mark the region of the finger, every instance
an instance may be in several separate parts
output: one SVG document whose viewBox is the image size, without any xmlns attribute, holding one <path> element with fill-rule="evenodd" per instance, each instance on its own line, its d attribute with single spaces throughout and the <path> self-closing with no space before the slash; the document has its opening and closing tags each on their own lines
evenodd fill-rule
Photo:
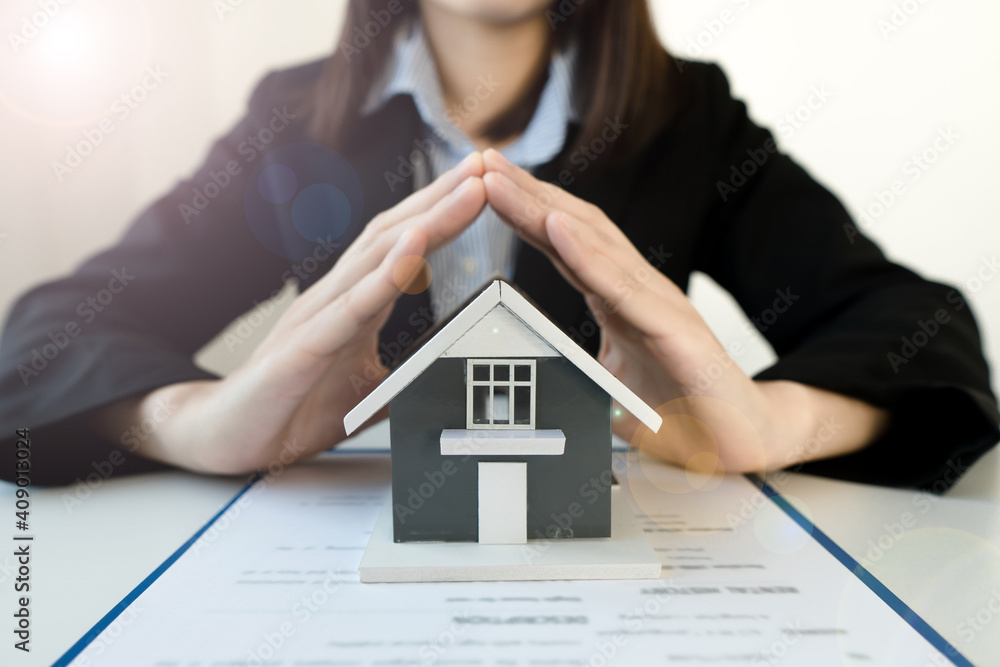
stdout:
<svg viewBox="0 0 1000 667">
<path fill-rule="evenodd" d="M 608 303 L 606 299 L 592 292 L 585 293 L 585 301 L 595 320 L 603 331 L 603 329 L 608 330 L 615 335 L 621 337 L 631 338 L 630 333 L 632 330 L 629 324 L 623 320 L 619 314 L 610 311 L 611 304 Z"/>
<path fill-rule="evenodd" d="M 320 280 L 325 284 L 316 291 L 324 303 L 334 298 L 364 275 L 374 270 L 407 229 L 420 228 L 427 234 L 427 252 L 431 252 L 453 240 L 474 222 L 486 204 L 485 189 L 480 178 L 471 175 L 465 181 L 426 211 L 382 232 L 357 253 L 342 260 L 343 266 L 338 265 L 329 280 Z"/>
<path fill-rule="evenodd" d="M 455 239 L 476 220 L 486 205 L 486 192 L 484 183 L 480 177 L 470 176 L 456 189 L 425 212 L 411 218 L 398 226 L 400 231 L 410 228 L 420 228 L 427 234 L 428 252 L 438 249 Z M 391 234 L 387 239 L 392 240 Z M 383 241 L 388 245 L 389 241 Z"/>
<path fill-rule="evenodd" d="M 363 277 L 301 326 L 301 336 L 297 341 L 302 349 L 321 359 L 332 355 L 355 339 L 360 332 L 365 331 L 391 306 L 402 293 L 396 281 L 410 282 L 416 277 L 419 265 L 400 271 L 401 259 L 408 256 L 425 254 L 427 244 L 427 237 L 425 232 L 417 227 L 403 233 L 375 270 Z"/>
<path fill-rule="evenodd" d="M 457 165 L 444 173 L 428 185 L 415 192 L 395 206 L 380 214 L 372 221 L 379 230 L 391 227 L 407 219 L 425 212 L 439 201 L 466 181 L 470 176 L 481 177 L 484 173 L 482 154 L 477 151 L 468 155 Z"/>
<path fill-rule="evenodd" d="M 343 257 L 337 262 L 332 270 L 303 293 L 292 307 L 296 309 L 288 314 L 288 323 L 293 326 L 309 319 L 366 275 L 374 271 L 398 242 L 407 229 L 416 228 L 424 232 L 427 243 L 426 252 L 432 251 L 454 239 L 474 221 L 485 206 L 486 194 L 481 178 L 470 176 L 426 211 L 394 227 L 383 230 L 377 239 L 358 248 L 358 252 Z"/>
<path fill-rule="evenodd" d="M 583 292 L 584 288 L 567 268 L 550 242 L 544 228 L 544 220 L 547 213 L 543 214 L 540 209 L 536 210 L 526 206 L 527 217 L 519 219 L 513 218 L 494 205 L 495 213 L 525 241 L 543 253 L 553 264 L 562 276 L 577 290 Z M 484 181 L 488 200 L 498 201 L 503 198 L 523 196 L 518 188 L 507 178 L 494 172 L 486 174 Z M 516 204 L 504 207 L 508 210 L 517 210 Z"/>
<path fill-rule="evenodd" d="M 540 204 L 524 190 L 520 188 L 507 175 L 496 172 L 488 172 L 483 178 L 488 201 L 498 215 L 517 232 L 520 237 L 543 252 L 552 255 L 553 249 L 545 229 L 545 219 L 552 210 L 549 206 Z"/>
<path fill-rule="evenodd" d="M 683 291 L 650 264 L 646 257 L 632 244 L 631 240 L 616 228 L 617 234 L 612 237 L 589 225 L 584 224 L 577 218 L 570 214 L 565 214 L 565 219 L 585 245 L 619 268 L 627 276 L 626 283 L 634 282 L 641 284 L 658 296 L 670 300 L 687 301 Z M 628 291 L 627 285 L 620 290 Z M 562 213 L 554 212 L 549 217 Z"/>
<path fill-rule="evenodd" d="M 619 251 L 627 255 L 639 255 L 623 232 L 596 207 L 581 200 L 576 200 L 576 205 L 568 207 L 561 205 L 571 203 L 569 199 L 562 199 L 557 207 L 544 203 L 502 173 L 488 172 L 484 178 L 487 189 L 487 200 L 502 219 L 506 221 L 527 241 L 544 252 L 554 254 L 545 226 L 545 220 L 551 213 L 561 211 L 584 223 L 602 238 L 604 247 L 610 252 Z M 623 257 L 623 261 L 634 261 L 635 257 Z"/>
<path fill-rule="evenodd" d="M 618 315 L 642 333 L 652 336 L 660 335 L 663 330 L 664 296 L 652 287 L 660 274 L 650 266 L 623 267 L 598 250 L 596 245 L 600 241 L 591 229 L 564 213 L 558 212 L 549 216 L 546 221 L 546 229 L 554 247 L 567 267 L 582 285 L 585 293 L 590 292 L 603 302 L 602 309 L 606 315 Z"/>
<path fill-rule="evenodd" d="M 484 178 L 487 190 L 487 199 L 503 219 L 515 229 L 521 238 L 544 253 L 554 264 L 563 276 L 580 292 L 586 291 L 576 279 L 572 271 L 567 270 L 560 256 L 551 243 L 546 226 L 546 218 L 560 211 L 538 204 L 525 192 L 504 175 L 491 171 Z M 615 227 L 616 233 L 612 238 L 598 230 L 591 228 L 589 233 L 599 236 L 601 241 L 597 246 L 604 253 L 617 255 L 616 260 L 622 263 L 632 263 L 644 261 L 626 237 Z M 505 214 L 500 211 L 517 212 Z"/>
<path fill-rule="evenodd" d="M 404 220 L 394 226 L 380 230 L 361 243 L 359 238 L 357 250 L 342 258 L 343 271 L 365 274 L 373 270 L 406 229 L 413 227 L 422 227 L 428 234 L 428 252 L 436 249 L 456 237 L 476 219 L 486 204 L 485 189 L 479 176 L 470 176 L 436 202 L 427 210 Z"/>
<path fill-rule="evenodd" d="M 385 236 L 402 222 L 426 212 L 464 186 L 469 178 L 480 178 L 484 170 L 481 152 L 476 151 L 465 157 L 460 163 L 437 178 L 430 184 L 412 194 L 395 206 L 375 216 L 337 262 L 341 272 L 332 271 L 328 273 L 299 297 L 290 309 L 287 318 L 288 324 L 295 325 L 315 314 L 316 310 L 339 292 L 344 284 L 350 284 L 362 275 L 368 273 L 383 258 L 366 256 L 373 246 L 379 246 L 376 251 L 390 247 L 398 240 L 398 234 Z M 347 271 L 346 280 L 338 280 L 338 276 Z"/>
<path fill-rule="evenodd" d="M 606 222 L 614 226 L 602 213 L 599 217 L 594 213 L 600 213 L 599 208 L 588 202 L 575 196 L 555 185 L 538 179 L 528 171 L 512 163 L 496 149 L 488 149 L 483 155 L 483 161 L 486 174 L 493 173 L 502 174 L 530 196 L 538 206 L 551 210 L 562 210 L 571 214 L 586 223 L 601 227 Z"/>
</svg>

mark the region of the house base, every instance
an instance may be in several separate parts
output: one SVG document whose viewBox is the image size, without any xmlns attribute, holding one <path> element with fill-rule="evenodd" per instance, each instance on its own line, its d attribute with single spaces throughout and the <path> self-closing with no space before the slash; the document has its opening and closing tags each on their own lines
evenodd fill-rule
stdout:
<svg viewBox="0 0 1000 667">
<path fill-rule="evenodd" d="M 612 536 L 604 539 L 529 540 L 526 544 L 506 545 L 452 542 L 397 543 L 393 541 L 393 517 L 390 497 L 383 507 L 359 567 L 360 581 L 366 583 L 569 580 L 654 579 L 661 577 L 661 562 L 645 536 L 620 488 L 616 486 L 612 488 Z"/>
</svg>

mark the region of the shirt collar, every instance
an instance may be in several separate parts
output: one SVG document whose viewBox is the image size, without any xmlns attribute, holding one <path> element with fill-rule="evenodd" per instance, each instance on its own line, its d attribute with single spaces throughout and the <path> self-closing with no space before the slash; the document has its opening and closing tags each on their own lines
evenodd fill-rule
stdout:
<svg viewBox="0 0 1000 667">
<path fill-rule="evenodd" d="M 464 155 L 476 149 L 454 119 L 461 121 L 460 109 L 453 110 L 451 114 L 444 107 L 439 76 L 420 21 L 415 19 L 410 25 L 396 32 L 390 58 L 372 87 L 361 110 L 363 116 L 371 115 L 395 95 L 410 95 L 423 122 L 457 154 Z M 568 123 L 579 121 L 579 114 L 573 102 L 572 88 L 576 54 L 575 45 L 554 53 L 550 61 L 548 77 L 531 120 L 520 137 L 500 150 L 507 158 L 523 167 L 532 167 L 547 163 L 561 151 L 565 143 Z M 484 87 L 490 85 L 489 75 L 483 75 Z"/>
</svg>

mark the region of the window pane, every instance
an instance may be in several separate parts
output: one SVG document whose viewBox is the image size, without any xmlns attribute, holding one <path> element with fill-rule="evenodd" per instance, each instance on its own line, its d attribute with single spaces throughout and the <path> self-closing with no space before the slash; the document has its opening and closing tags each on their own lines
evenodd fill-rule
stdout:
<svg viewBox="0 0 1000 667">
<path fill-rule="evenodd" d="M 479 364 L 473 366 L 473 381 L 490 381 L 490 369 L 489 365 L 477 365 Z"/>
<path fill-rule="evenodd" d="M 530 419 L 531 403 L 531 387 L 526 385 L 524 386 L 514 386 L 514 424 L 527 425 L 531 423 Z"/>
<path fill-rule="evenodd" d="M 473 386 L 472 409 L 473 424 L 489 424 L 488 414 L 489 390 L 489 386 Z"/>
<path fill-rule="evenodd" d="M 493 366 L 494 381 L 500 381 L 507 382 L 510 378 L 510 368 L 508 364 L 497 364 Z"/>
<path fill-rule="evenodd" d="M 531 365 L 515 365 L 514 370 L 514 377 L 515 381 L 531 381 Z"/>
<path fill-rule="evenodd" d="M 493 424 L 509 424 L 509 414 L 510 404 L 509 387 L 503 386 L 497 386 L 493 388 Z"/>
</svg>

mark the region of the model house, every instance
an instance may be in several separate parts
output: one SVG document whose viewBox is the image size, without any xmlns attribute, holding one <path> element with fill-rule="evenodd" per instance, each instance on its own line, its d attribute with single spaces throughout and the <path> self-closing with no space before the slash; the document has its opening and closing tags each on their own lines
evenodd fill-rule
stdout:
<svg viewBox="0 0 1000 667">
<path fill-rule="evenodd" d="M 493 544 L 515 544 L 538 538 L 603 538 L 611 536 L 611 450 L 612 398 L 655 432 L 662 419 L 508 283 L 497 278 L 435 331 L 344 419 L 347 433 L 353 432 L 380 409 L 389 404 L 392 474 L 393 541 L 469 541 Z"/>
</svg>

